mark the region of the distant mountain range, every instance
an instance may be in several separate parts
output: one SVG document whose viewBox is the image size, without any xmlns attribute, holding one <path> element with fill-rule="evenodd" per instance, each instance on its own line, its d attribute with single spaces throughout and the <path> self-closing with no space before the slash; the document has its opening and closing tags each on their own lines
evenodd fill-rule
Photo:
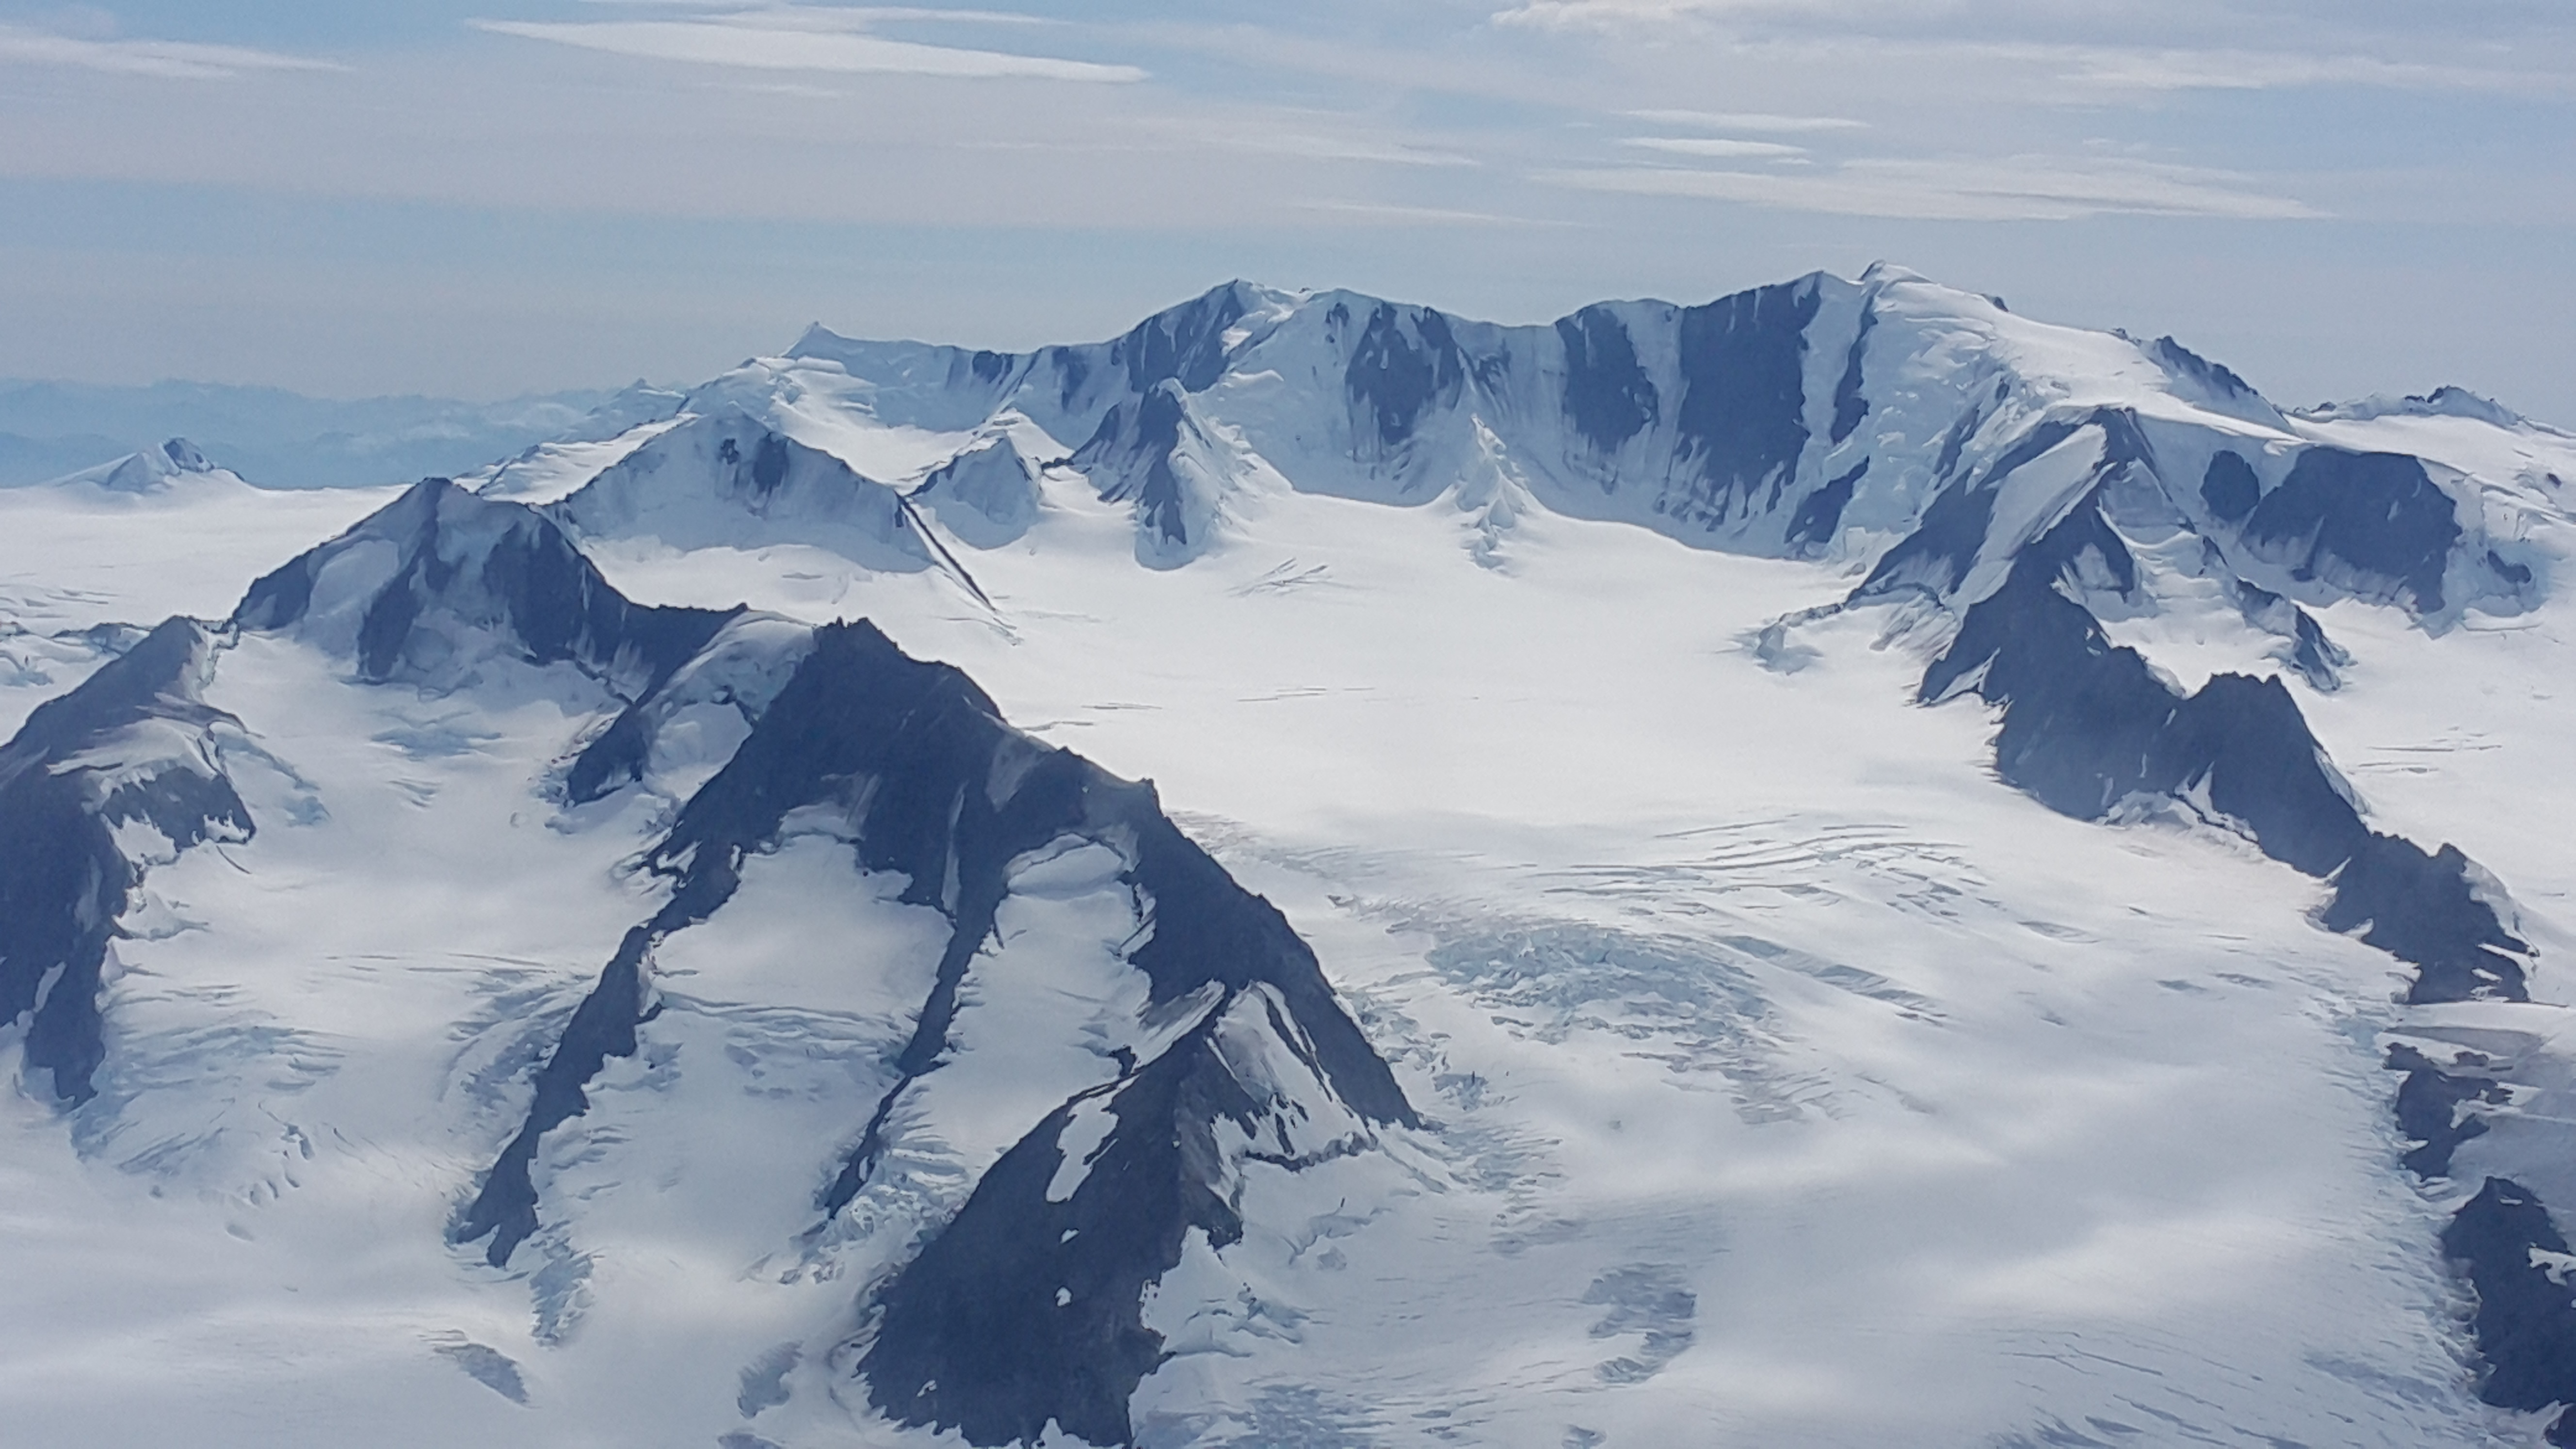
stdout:
<svg viewBox="0 0 2576 1449">
<path fill-rule="evenodd" d="M 272 489 L 381 485 L 467 470 L 535 443 L 610 422 L 613 429 L 641 421 L 677 397 L 639 382 L 621 391 L 567 391 L 486 403 L 406 396 L 341 401 L 308 397 L 279 389 L 176 382 L 124 387 L 33 381 L 0 381 L 0 488 L 36 483 L 96 466 L 173 435 L 193 438 L 253 482 Z"/>
</svg>

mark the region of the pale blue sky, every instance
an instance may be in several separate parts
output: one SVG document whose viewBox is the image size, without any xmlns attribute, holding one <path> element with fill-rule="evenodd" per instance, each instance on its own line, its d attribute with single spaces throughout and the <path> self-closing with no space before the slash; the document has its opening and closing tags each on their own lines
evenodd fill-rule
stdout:
<svg viewBox="0 0 2576 1449">
<path fill-rule="evenodd" d="M 1887 258 L 2049 319 L 2180 336 L 2288 403 L 2457 382 L 2575 425 L 2576 5 L 2176 0 L 1346 0 L 875 7 L 581 0 L 0 5 L 0 375 L 264 382 L 337 396 L 405 389 L 474 396 L 651 378 L 686 381 L 787 343 L 804 323 L 1005 347 L 1099 337 L 1226 277 L 1372 291 L 1504 321 L 1540 320 L 1606 295 L 1699 300 L 1746 285 Z"/>
</svg>

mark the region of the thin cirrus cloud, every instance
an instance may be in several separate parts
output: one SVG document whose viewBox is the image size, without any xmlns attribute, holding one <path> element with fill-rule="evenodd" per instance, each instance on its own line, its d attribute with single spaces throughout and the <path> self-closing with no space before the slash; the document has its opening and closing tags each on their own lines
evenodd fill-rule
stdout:
<svg viewBox="0 0 2576 1449">
<path fill-rule="evenodd" d="M 2083 49 L 2068 52 L 2066 78 L 2106 89 L 2157 92 L 2196 90 L 2268 90 L 2294 87 L 2339 85 L 2391 90 L 2461 90 L 2568 91 L 2567 76 L 2553 72 L 2546 63 L 2463 65 L 2387 60 L 2371 56 L 2226 50 Z"/>
<path fill-rule="evenodd" d="M 2323 0 L 2203 0 L 2199 3 L 1927 5 L 1918 0 L 1510 0 L 1490 18 L 1500 31 L 1585 35 L 1614 46 L 1642 41 L 1655 48 L 1732 44 L 1843 60 L 2004 66 L 2080 90 L 2143 96 L 2196 90 L 2239 91 L 2326 88 L 2505 93 L 2562 97 L 2576 92 L 2569 65 L 2571 34 L 2550 6 L 2525 4 L 2451 8 L 2327 3 Z"/>
<path fill-rule="evenodd" d="M 1806 156 L 1807 148 L 1783 143 L 1712 137 L 1670 137 L 1648 136 L 1623 138 L 1621 144 L 1631 147 L 1687 156 L 1721 159 L 1780 159 Z"/>
<path fill-rule="evenodd" d="M 1308 160 L 1438 168 L 1478 167 L 1483 162 L 1461 153 L 1274 127 L 1259 130 L 1200 125 L 1184 130 L 1172 127 L 1145 130 L 1116 141 L 1081 135 L 963 139 L 951 143 L 964 150 L 1058 153 L 1093 157 L 1113 153 L 1178 155 L 1196 151 L 1225 151 Z"/>
<path fill-rule="evenodd" d="M 2311 218 L 2321 215 L 2306 203 L 2253 190 L 2248 177 L 2227 171 L 2124 159 L 2017 156 L 1988 160 L 1864 159 L 1813 172 L 1764 172 L 1643 166 L 1555 170 L 1535 175 L 1543 183 L 1606 192 L 1724 201 L 1822 213 L 1922 220 L 2002 221 L 2069 221 L 2110 214 L 2153 215 L 2260 220 Z"/>
<path fill-rule="evenodd" d="M 112 74 L 178 80 L 227 79 L 251 72 L 339 70 L 339 66 L 327 61 L 236 46 L 138 39 L 90 39 L 0 25 L 0 64 L 64 67 Z"/>
<path fill-rule="evenodd" d="M 1658 125 L 1722 131 L 1741 131 L 1759 134 L 1789 134 L 1831 132 L 1866 129 L 1867 123 L 1854 119 L 1829 116 L 1808 116 L 1759 113 L 1719 113 L 1695 110 L 1659 109 L 1626 111 L 1627 118 Z"/>
<path fill-rule="evenodd" d="M 1244 131 L 1221 134 L 1205 134 L 1199 138 L 1205 144 L 1224 149 L 1305 159 L 1422 167 L 1474 167 L 1481 164 L 1476 158 L 1459 152 L 1397 143 L 1381 143 L 1353 137 L 1283 131 L 1271 132 Z"/>
<path fill-rule="evenodd" d="M 1315 200 L 1298 203 L 1298 210 L 1332 216 L 1362 224 L 1382 224 L 1407 227 L 1427 225 L 1529 229 L 1572 229 L 1584 227 L 1584 223 L 1560 220 L 1542 220 L 1489 212 L 1385 203 L 1338 200 Z"/>
<path fill-rule="evenodd" d="M 705 14 L 683 19 L 541 22 L 484 19 L 469 23 L 483 31 L 629 57 L 744 69 L 859 74 L 902 74 L 977 79 L 1040 79 L 1094 83 L 1129 83 L 1147 79 L 1146 71 L 1133 66 L 887 39 L 858 28 L 869 21 L 923 18 L 916 12 L 819 11 L 795 6 L 744 12 Z M 1005 18 L 978 12 L 966 18 L 989 21 Z"/>
</svg>

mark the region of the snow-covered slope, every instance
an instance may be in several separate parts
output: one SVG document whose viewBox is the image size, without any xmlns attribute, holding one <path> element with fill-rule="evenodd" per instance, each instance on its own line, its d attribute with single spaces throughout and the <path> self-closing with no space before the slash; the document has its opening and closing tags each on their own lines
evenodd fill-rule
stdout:
<svg viewBox="0 0 2576 1449">
<path fill-rule="evenodd" d="M 37 704 L 71 686 L 161 620 L 178 613 L 206 619 L 223 616 L 251 577 L 385 503 L 392 490 L 283 491 L 258 488 L 208 460 L 183 438 L 47 484 L 0 489 L 0 731 L 13 732 Z"/>
<path fill-rule="evenodd" d="M 101 465 L 73 473 L 39 486 L 55 487 L 86 487 L 127 494 L 144 494 L 170 490 L 175 480 L 201 478 L 211 482 L 241 483 L 237 475 L 214 466 L 196 446 L 183 438 L 172 438 L 158 447 L 141 451 Z"/>
<path fill-rule="evenodd" d="M 395 489 L 289 491 L 258 488 L 207 459 L 183 438 L 163 446 L 44 484 L 0 490 L 0 617 L 26 628 L 66 631 L 112 622 L 146 625 L 175 613 L 218 618 L 239 595 L 244 580 L 385 503 Z"/>
<path fill-rule="evenodd" d="M 915 501 L 930 512 L 948 532 L 974 548 L 994 549 L 1020 538 L 1037 520 L 1043 497 L 1037 464 L 1026 456 L 1007 423 L 931 470 L 915 491 Z"/>
<path fill-rule="evenodd" d="M 784 358 L 752 363 L 692 395 L 692 408 L 739 410 L 876 478 L 915 484 L 1004 420 L 1020 420 L 1136 518 L 1140 560 L 1170 565 L 1222 544 L 1231 520 L 1273 487 L 1404 504 L 1485 493 L 1504 482 L 1557 513 L 1641 524 L 1694 545 L 1760 555 L 1845 560 L 1870 556 L 1911 531 L 1955 479 L 1999 478 L 2075 431 L 2112 429 L 2164 496 L 2152 505 L 2215 546 L 2246 581 L 2310 606 L 2359 593 L 2441 620 L 2479 601 L 2530 600 L 2545 586 L 2510 522 L 2482 505 L 2479 473 L 2426 456 L 2336 442 L 2369 407 L 2284 415 L 2233 373 L 2174 342 L 2052 328 L 1892 268 L 1852 282 L 1821 274 L 1688 308 L 1648 302 L 1598 304 L 1545 327 L 1500 327 L 1341 292 L 1289 294 L 1233 282 L 1106 343 L 1009 354 L 845 339 L 815 328 Z M 2001 518 L 1949 516 L 1940 544 L 2005 557 L 2067 500 L 2040 491 Z M 2426 402 L 2414 412 L 2486 423 L 2488 434 L 2517 425 L 2501 412 Z M 987 548 L 1019 534 L 967 528 Z"/>
<path fill-rule="evenodd" d="M 229 621 L 102 634 L 112 664 L 26 725 L 0 805 L 107 852 L 49 886 L 5 957 L 25 1012 L 6 1202 L 80 1271 L 21 1275 L 0 1409 L 58 1438 L 149 1440 L 212 1418 L 259 1442 L 1211 1444 L 2502 1444 L 2534 1442 L 2576 1396 L 2576 1300 L 2555 1208 L 2576 1199 L 2558 1027 L 2576 881 L 2548 802 L 2564 727 L 2567 437 L 2454 399 L 2287 413 L 2181 343 L 2058 329 L 1886 268 L 1685 306 L 1610 302 L 1544 327 L 1500 327 L 1355 295 L 1225 286 L 1106 343 L 1010 355 L 809 335 L 614 438 L 576 438 L 455 486 L 430 482 L 255 584 Z M 95 1216 L 189 1269 L 96 1246 Z M 140 1341 L 200 1377 L 147 1377 L 120 1350 Z"/>
<path fill-rule="evenodd" d="M 1410 1105 L 1283 919 L 1234 883 L 1163 816 L 1152 794 L 1010 729 L 956 671 L 908 659 L 865 623 L 816 630 L 770 616 L 628 604 L 540 513 L 432 480 L 254 585 L 223 631 L 175 618 L 32 717 L 0 760 L 1 970 L 27 1087 L 62 1104 L 73 1145 L 92 1161 L 242 1209 L 293 1197 L 307 1213 L 394 1216 L 517 1274 L 534 1323 L 512 1343 L 567 1344 L 601 1298 L 649 1320 L 656 1292 L 707 1293 L 691 1273 L 648 1273 L 637 1298 L 592 1281 L 594 1260 L 640 1238 L 814 1277 L 803 1294 L 736 1290 L 733 1310 L 828 1359 L 845 1351 L 892 1420 L 1016 1433 L 1063 1421 L 1106 1443 L 1128 1437 L 1127 1393 L 1159 1360 L 1138 1325 L 1149 1287 L 1182 1265 L 1188 1232 L 1230 1243 L 1264 1212 L 1248 1162 L 1293 1176 L 1381 1150 L 1377 1133 L 1416 1124 Z M 1031 1219 L 1069 1223 L 1048 1270 L 1080 1298 L 1049 1302 L 1025 1354 L 993 1356 L 989 1324 L 1019 1311 L 1029 1283 L 957 1250 L 977 1234 L 1026 1235 Z M 394 1333 L 426 1340 L 506 1397 L 525 1399 L 531 1374 L 486 1331 L 411 1321 Z M 673 1413 L 720 1431 L 737 1412 L 727 1386 L 774 1345 L 757 1338 L 702 1363 Z M 399 989 L 266 976 L 252 960 L 282 950 L 331 974 L 420 979 Z M 484 1168 L 377 1182 L 362 1164 L 383 1153 Z M 845 1275 L 878 1283 L 888 1320 L 856 1340 Z M 150 1405 L 92 1421 L 113 1434 L 154 1434 Z M 452 1257 L 430 1297 L 471 1295 L 476 1280 Z M 603 1392 L 636 1366 L 609 1352 L 594 1360 Z M 1070 1177 L 1053 1167 L 1069 1130 L 1088 1133 Z M 1006 1186 L 1043 1155 L 1034 1193 Z M 936 1253 L 916 1236 L 953 1217 Z"/>
<path fill-rule="evenodd" d="M 921 569 L 931 562 L 927 549 L 908 529 L 896 491 L 857 474 L 836 457 L 764 427 L 745 413 L 731 409 L 688 419 L 660 433 L 555 504 L 550 511 L 579 533 L 615 537 L 645 536 L 677 550 L 798 540 L 822 544 L 872 567 Z"/>
</svg>

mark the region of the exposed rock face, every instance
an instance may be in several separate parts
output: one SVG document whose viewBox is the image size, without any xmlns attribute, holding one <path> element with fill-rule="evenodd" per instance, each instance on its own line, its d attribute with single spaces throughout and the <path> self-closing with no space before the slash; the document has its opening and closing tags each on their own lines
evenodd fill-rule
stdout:
<svg viewBox="0 0 2576 1449">
<path fill-rule="evenodd" d="M 39 707 L 0 753 L 0 1019 L 27 1021 L 27 1065 L 51 1072 L 53 1094 L 66 1104 L 86 1101 L 105 1053 L 98 998 L 108 943 L 151 861 L 213 839 L 248 839 L 254 823 L 221 766 L 212 734 L 233 720 L 204 703 L 198 689 L 212 643 L 204 628 L 173 618 L 68 693 Z M 144 826 L 161 841 L 139 862 L 118 841 L 127 826 Z"/>
</svg>

